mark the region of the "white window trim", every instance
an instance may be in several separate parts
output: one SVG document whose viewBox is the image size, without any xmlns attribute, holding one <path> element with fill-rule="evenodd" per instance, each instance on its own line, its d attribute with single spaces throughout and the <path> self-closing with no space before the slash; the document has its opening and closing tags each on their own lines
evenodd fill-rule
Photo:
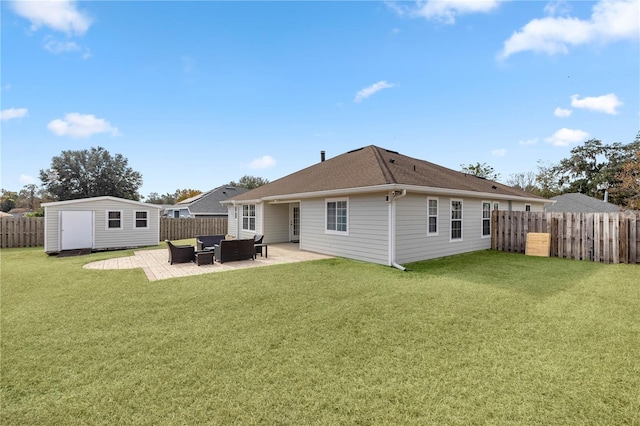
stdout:
<svg viewBox="0 0 640 426">
<path fill-rule="evenodd" d="M 133 215 L 133 228 L 134 230 L 143 229 L 149 229 L 150 227 L 150 211 L 148 210 L 134 210 Z M 138 227 L 136 222 L 140 219 L 137 218 L 137 213 L 139 212 L 146 213 L 146 217 L 145 222 L 146 220 L 146 226 L 144 227 Z"/>
<path fill-rule="evenodd" d="M 532 211 L 531 208 L 531 204 L 525 204 L 525 208 L 524 210 L 529 212 Z"/>
<path fill-rule="evenodd" d="M 250 231 L 255 232 L 255 230 L 257 223 L 257 209 L 255 204 L 244 204 L 246 205 L 242 205 L 241 226 L 243 231 Z M 245 228 L 244 219 L 248 217 L 247 223 L 250 227 L 250 219 L 253 218 L 254 220 L 254 229 L 249 228 Z M 244 207 L 247 206 L 247 209 L 249 213 L 251 209 L 251 206 L 253 206 L 253 216 L 249 215 L 245 216 L 244 213 Z"/>
<path fill-rule="evenodd" d="M 451 199 L 450 202 L 449 225 L 450 223 L 449 232 L 449 238 L 450 242 L 459 242 L 463 241 L 464 233 L 464 204 L 462 199 Z M 454 219 L 457 221 L 459 220 L 461 225 L 460 228 L 460 234 L 461 234 L 460 238 L 452 238 L 452 229 L 453 229 L 452 225 L 454 220 L 452 217 L 453 207 L 453 202 L 459 202 L 461 206 L 461 210 L 460 211 L 461 215 L 461 219 Z"/>
<path fill-rule="evenodd" d="M 112 209 L 110 210 L 106 210 L 105 213 L 105 229 L 108 231 L 119 231 L 124 229 L 124 214 L 123 210 L 116 210 Z M 120 215 L 120 227 L 117 228 L 113 227 L 109 227 L 109 213 L 111 213 L 112 212 L 118 212 Z"/>
<path fill-rule="evenodd" d="M 440 227 L 439 224 L 439 212 L 440 208 L 439 198 L 437 197 L 428 197 L 427 200 L 427 236 L 438 236 Z M 430 232 L 429 228 L 430 222 L 429 224 L 429 220 L 431 217 L 435 217 L 436 221 L 436 231 L 434 232 Z M 429 208 L 430 210 L 429 202 L 433 200 L 436 201 L 436 212 L 435 216 L 430 215 Z"/>
<path fill-rule="evenodd" d="M 492 219 L 491 221 L 493 203 L 490 201 L 485 200 L 481 202 L 481 223 L 480 232 L 481 238 L 491 238 L 492 230 Z M 489 234 L 485 235 L 483 233 L 484 227 L 484 223 L 485 219 L 489 221 Z M 489 217 L 487 218 L 484 217 L 484 207 L 485 203 L 489 205 L 489 211 L 488 209 Z"/>
<path fill-rule="evenodd" d="M 349 235 L 350 223 L 349 219 L 350 215 L 349 210 L 350 210 L 349 205 L 349 198 L 348 197 L 344 198 L 331 198 L 325 199 L 324 206 L 324 217 L 325 215 L 324 226 L 325 234 L 335 235 L 348 236 Z M 346 231 L 332 230 L 327 229 L 328 219 L 328 215 L 327 211 L 328 203 L 332 202 L 346 202 Z"/>
</svg>

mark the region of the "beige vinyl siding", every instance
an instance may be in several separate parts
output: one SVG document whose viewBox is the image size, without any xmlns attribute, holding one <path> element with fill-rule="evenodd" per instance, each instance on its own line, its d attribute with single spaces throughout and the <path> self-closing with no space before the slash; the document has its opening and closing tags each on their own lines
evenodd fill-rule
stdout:
<svg viewBox="0 0 640 426">
<path fill-rule="evenodd" d="M 264 243 L 274 243 L 289 242 L 289 214 L 290 204 L 264 204 L 264 220 L 263 227 Z"/>
<path fill-rule="evenodd" d="M 348 235 L 329 234 L 325 232 L 326 225 L 325 220 L 326 199 L 302 200 L 301 205 L 300 249 L 336 256 L 345 257 L 380 264 L 388 264 L 388 204 L 385 200 L 385 192 L 380 194 L 353 196 L 348 197 Z"/>
<path fill-rule="evenodd" d="M 65 204 L 53 206 L 46 206 L 45 217 L 45 252 L 55 252 L 60 250 L 60 211 L 92 211 L 94 216 L 94 244 L 93 249 L 100 250 L 129 247 L 135 247 L 155 245 L 159 244 L 159 209 L 151 206 L 147 206 L 114 200 L 89 200 L 82 202 Z M 122 229 L 107 229 L 106 220 L 107 211 L 122 211 Z M 148 211 L 148 228 L 140 229 L 135 229 L 135 211 Z"/>
</svg>

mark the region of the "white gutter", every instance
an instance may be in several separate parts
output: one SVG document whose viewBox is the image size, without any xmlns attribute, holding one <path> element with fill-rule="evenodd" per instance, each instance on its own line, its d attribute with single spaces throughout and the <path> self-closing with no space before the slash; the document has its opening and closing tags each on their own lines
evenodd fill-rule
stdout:
<svg viewBox="0 0 640 426">
<path fill-rule="evenodd" d="M 407 189 L 402 189 L 400 193 L 397 193 L 397 191 L 391 191 L 388 196 L 390 201 L 388 202 L 389 208 L 389 227 L 388 225 L 389 233 L 389 264 L 394 267 L 402 271 L 406 271 L 406 268 L 396 262 L 395 258 L 396 246 L 396 237 L 395 233 L 396 227 L 396 200 L 397 200 L 407 195 Z"/>
</svg>

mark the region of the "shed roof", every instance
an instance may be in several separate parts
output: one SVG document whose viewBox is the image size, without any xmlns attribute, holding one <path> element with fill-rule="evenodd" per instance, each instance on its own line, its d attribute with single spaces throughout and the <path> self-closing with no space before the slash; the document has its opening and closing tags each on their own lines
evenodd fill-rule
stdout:
<svg viewBox="0 0 640 426">
<path fill-rule="evenodd" d="M 233 198 L 233 201 L 259 200 L 268 197 L 275 197 L 293 194 L 304 194 L 349 189 L 358 189 L 391 185 L 413 187 L 441 188 L 456 191 L 468 191 L 514 198 L 520 197 L 545 201 L 546 199 L 497 182 L 449 169 L 430 162 L 406 156 L 394 151 L 371 145 L 351 151 L 313 165 Z"/>
<path fill-rule="evenodd" d="M 54 206 L 60 206 L 76 204 L 83 203 L 91 203 L 99 201 L 105 201 L 105 200 L 118 202 L 135 205 L 147 208 L 154 208 L 161 209 L 162 207 L 158 205 L 132 200 L 125 199 L 117 197 L 109 196 L 101 196 L 97 197 L 94 197 L 60 201 L 44 203 L 40 204 L 45 207 Z"/>
</svg>

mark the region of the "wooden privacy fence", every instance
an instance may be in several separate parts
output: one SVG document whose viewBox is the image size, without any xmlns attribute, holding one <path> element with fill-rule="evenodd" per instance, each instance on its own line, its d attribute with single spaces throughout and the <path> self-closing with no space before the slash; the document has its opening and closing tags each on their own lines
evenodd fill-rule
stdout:
<svg viewBox="0 0 640 426">
<path fill-rule="evenodd" d="M 160 218 L 160 241 L 192 238 L 198 235 L 216 235 L 227 234 L 227 218 Z"/>
<path fill-rule="evenodd" d="M 4 217 L 0 219 L 0 248 L 29 247 L 44 246 L 44 218 L 40 217 L 32 217 L 10 218 Z"/>
<path fill-rule="evenodd" d="M 7 248 L 30 247 L 44 246 L 44 218 L 40 217 L 23 217 L 21 218 L 1 218 L 0 223 L 0 248 Z M 218 235 L 227 233 L 227 218 L 182 218 L 178 219 L 168 218 L 160 218 L 160 241 L 167 239 L 174 240 L 192 238 L 198 235 Z"/>
<path fill-rule="evenodd" d="M 551 241 L 550 256 L 607 263 L 625 263 L 640 264 L 640 213 L 557 213 L 506 211 L 492 211 L 492 248 L 501 251 L 525 253 L 527 232 L 549 233 Z"/>
</svg>

